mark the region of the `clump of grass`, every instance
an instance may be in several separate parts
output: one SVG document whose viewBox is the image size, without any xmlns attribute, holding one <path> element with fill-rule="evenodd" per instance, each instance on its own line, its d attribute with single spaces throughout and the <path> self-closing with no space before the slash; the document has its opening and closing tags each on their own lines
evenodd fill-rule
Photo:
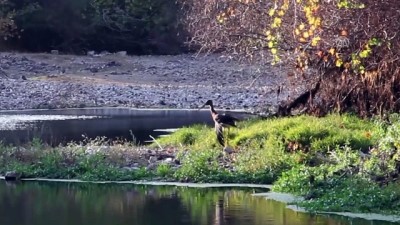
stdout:
<svg viewBox="0 0 400 225">
<path fill-rule="evenodd" d="M 351 115 L 341 115 L 333 114 L 322 118 L 318 118 L 310 116 L 301 116 L 286 118 L 269 119 L 254 123 L 244 124 L 242 129 L 234 135 L 233 144 L 240 145 L 249 140 L 258 140 L 260 144 L 264 145 L 269 148 L 279 147 L 281 143 L 292 150 L 313 151 L 327 151 L 334 148 L 338 145 L 343 145 L 347 144 L 354 149 L 367 149 L 377 140 L 374 134 L 377 130 L 376 125 L 372 122 L 367 120 L 363 120 Z"/>
<path fill-rule="evenodd" d="M 167 163 L 160 163 L 157 167 L 155 173 L 156 176 L 163 178 L 169 178 L 173 177 L 174 172 L 171 165 Z"/>
</svg>

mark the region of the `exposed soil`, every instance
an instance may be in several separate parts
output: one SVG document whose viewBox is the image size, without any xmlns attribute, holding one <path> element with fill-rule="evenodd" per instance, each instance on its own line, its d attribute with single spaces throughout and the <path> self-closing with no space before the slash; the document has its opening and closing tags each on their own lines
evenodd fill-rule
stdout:
<svg viewBox="0 0 400 225">
<path fill-rule="evenodd" d="M 6 53 L 0 53 L 0 109 L 4 110 L 17 109 L 54 108 L 104 106 L 121 106 L 155 108 L 196 108 L 208 99 L 213 99 L 218 108 L 233 109 L 242 109 L 255 112 L 266 112 L 298 90 L 284 90 L 278 97 L 276 92 L 280 86 L 285 86 L 289 81 L 286 77 L 287 68 L 255 65 L 241 63 L 216 55 L 201 56 L 193 55 L 161 56 L 128 56 L 122 53 L 93 54 L 85 56 L 50 54 Z"/>
</svg>

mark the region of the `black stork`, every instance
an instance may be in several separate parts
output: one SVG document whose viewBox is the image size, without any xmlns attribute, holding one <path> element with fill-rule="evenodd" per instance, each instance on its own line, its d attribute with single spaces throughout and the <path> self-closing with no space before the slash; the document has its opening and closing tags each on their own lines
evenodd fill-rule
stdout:
<svg viewBox="0 0 400 225">
<path fill-rule="evenodd" d="M 236 118 L 228 114 L 219 114 L 215 111 L 214 106 L 212 100 L 208 100 L 201 108 L 203 108 L 208 105 L 209 107 L 210 105 L 210 110 L 212 118 L 215 124 L 215 130 L 217 137 L 218 142 L 224 147 L 226 146 L 229 133 L 229 128 L 232 127 L 236 127 L 236 123 L 239 119 Z M 225 143 L 224 130 L 226 127 L 228 130 L 228 134 L 226 138 L 226 142 Z"/>
</svg>

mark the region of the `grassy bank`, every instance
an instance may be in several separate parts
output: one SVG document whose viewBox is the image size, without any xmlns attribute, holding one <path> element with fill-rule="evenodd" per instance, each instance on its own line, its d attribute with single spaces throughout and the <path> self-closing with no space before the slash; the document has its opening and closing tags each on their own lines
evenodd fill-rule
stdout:
<svg viewBox="0 0 400 225">
<path fill-rule="evenodd" d="M 42 144 L 37 140 L 27 146 L 9 147 L 3 145 L 0 149 L 0 173 L 4 174 L 8 171 L 17 171 L 25 177 L 76 178 L 87 180 L 136 180 L 140 179 L 203 182 L 233 182 L 274 184 L 274 191 L 286 192 L 304 196 L 305 200 L 299 204 L 311 210 L 366 212 L 388 213 L 400 215 L 400 185 L 397 181 L 400 165 L 400 123 L 397 115 L 393 115 L 389 122 L 364 120 L 348 115 L 332 115 L 322 118 L 303 116 L 262 120 L 253 120 L 241 122 L 237 129 L 232 129 L 229 135 L 229 144 L 235 151 L 231 154 L 225 153 L 216 141 L 213 129 L 200 125 L 181 129 L 172 135 L 158 139 L 156 143 L 150 146 L 137 146 L 127 142 L 118 142 L 110 143 L 103 139 L 90 140 L 61 147 L 51 148 Z"/>
</svg>

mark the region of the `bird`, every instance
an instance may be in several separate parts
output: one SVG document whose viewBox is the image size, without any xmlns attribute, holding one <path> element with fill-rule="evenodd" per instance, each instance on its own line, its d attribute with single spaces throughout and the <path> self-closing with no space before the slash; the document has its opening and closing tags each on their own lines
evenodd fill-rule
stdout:
<svg viewBox="0 0 400 225">
<path fill-rule="evenodd" d="M 228 144 L 227 141 L 229 133 L 229 128 L 232 127 L 236 127 L 236 121 L 240 120 L 228 114 L 219 114 L 215 111 L 214 106 L 212 100 L 207 100 L 206 102 L 200 109 L 206 107 L 204 106 L 209 106 L 212 118 L 215 124 L 215 130 L 217 137 L 218 142 L 224 147 Z M 224 132 L 225 128 L 228 129 L 228 133 L 226 139 L 224 136 Z"/>
</svg>

